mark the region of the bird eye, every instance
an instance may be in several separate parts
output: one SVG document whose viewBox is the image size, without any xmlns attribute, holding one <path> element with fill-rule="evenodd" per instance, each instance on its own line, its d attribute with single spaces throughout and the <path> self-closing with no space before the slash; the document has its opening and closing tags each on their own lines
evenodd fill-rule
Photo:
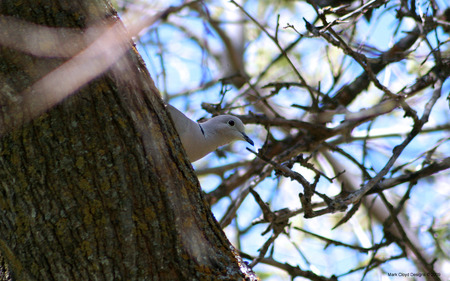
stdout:
<svg viewBox="0 0 450 281">
<path fill-rule="evenodd" d="M 228 123 L 230 126 L 234 126 L 235 125 L 235 121 L 233 120 L 229 120 Z"/>
</svg>

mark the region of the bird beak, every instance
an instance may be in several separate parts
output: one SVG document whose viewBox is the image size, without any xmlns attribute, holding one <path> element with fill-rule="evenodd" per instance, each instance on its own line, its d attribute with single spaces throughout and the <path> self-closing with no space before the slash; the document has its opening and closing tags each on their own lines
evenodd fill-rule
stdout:
<svg viewBox="0 0 450 281">
<path fill-rule="evenodd" d="M 242 132 L 243 139 L 253 146 L 254 146 L 254 142 L 244 133 Z"/>
</svg>

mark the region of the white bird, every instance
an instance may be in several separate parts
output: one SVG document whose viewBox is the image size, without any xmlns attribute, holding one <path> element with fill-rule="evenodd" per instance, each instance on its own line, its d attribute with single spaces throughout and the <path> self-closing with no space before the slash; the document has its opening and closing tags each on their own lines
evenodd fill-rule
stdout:
<svg viewBox="0 0 450 281">
<path fill-rule="evenodd" d="M 220 115 L 212 118 L 202 123 L 198 123 L 191 120 L 176 108 L 168 104 L 167 107 L 169 111 L 184 148 L 190 161 L 194 162 L 202 158 L 219 147 L 227 144 L 235 140 L 244 140 L 254 146 L 254 143 L 245 133 L 244 125 L 240 119 L 234 116 L 228 115 Z"/>
</svg>

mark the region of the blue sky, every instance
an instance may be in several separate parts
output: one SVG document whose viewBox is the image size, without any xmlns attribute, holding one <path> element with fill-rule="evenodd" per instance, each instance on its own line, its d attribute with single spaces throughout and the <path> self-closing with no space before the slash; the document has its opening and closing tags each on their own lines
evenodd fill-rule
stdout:
<svg viewBox="0 0 450 281">
<path fill-rule="evenodd" d="M 209 115 L 201 109 L 201 102 L 216 103 L 220 101 L 221 84 L 217 83 L 208 88 L 203 88 L 205 83 L 221 75 L 221 65 L 211 59 L 199 48 L 198 43 L 179 29 L 169 24 L 161 24 L 140 38 L 138 49 L 146 62 L 152 76 L 165 98 L 189 91 L 187 95 L 172 98 L 169 102 L 195 120 Z M 275 246 L 274 258 L 326 276 L 343 273 L 368 261 L 372 256 L 354 252 L 342 247 L 331 246 L 324 250 L 324 244 L 292 228 L 288 236 L 281 235 Z M 430 245 L 429 251 L 434 249 L 431 237 L 427 230 L 434 218 L 445 227 L 450 221 L 447 201 L 450 197 L 449 173 L 445 172 L 439 175 L 437 181 L 421 180 L 414 188 L 406 210 L 413 227 L 418 233 L 423 245 Z M 379 243 L 384 236 L 381 227 L 374 227 L 371 234 L 367 227 L 368 221 L 366 211 L 360 210 L 351 221 L 335 230 L 330 230 L 343 214 L 328 215 L 307 220 L 300 215 L 291 220 L 292 226 L 301 227 L 327 237 L 352 244 Z M 357 42 L 374 47 L 374 55 L 390 47 L 414 27 L 414 22 L 405 19 L 398 28 L 396 17 L 396 0 L 387 4 L 388 9 L 379 9 L 373 12 L 371 23 L 362 20 L 358 22 Z M 274 2 L 264 11 L 259 1 L 247 1 L 245 7 L 247 11 L 268 25 L 268 30 L 274 33 L 277 16 L 280 15 L 279 41 L 285 47 L 299 36 L 291 29 L 283 29 L 288 23 L 295 26 L 300 33 L 305 33 L 303 17 L 310 21 L 316 16 L 314 10 L 304 2 L 291 3 L 289 10 Z M 322 38 L 304 40 L 290 54 L 299 70 L 314 87 L 319 83 L 324 93 L 333 84 L 326 60 L 325 49 L 327 44 Z M 382 169 L 391 153 L 393 147 L 402 141 L 411 128 L 411 119 L 401 117 L 402 112 L 398 110 L 391 114 L 377 118 L 373 124 L 371 133 L 396 132 L 404 135 L 369 142 L 370 153 L 366 160 L 366 165 L 372 168 L 374 174 Z M 418 68 L 425 73 L 433 64 L 432 57 L 422 64 L 430 50 L 423 40 L 414 46 L 414 52 L 407 61 L 391 64 L 378 75 L 378 79 L 392 90 L 397 91 L 414 82 L 416 77 L 414 70 Z M 295 209 L 300 207 L 298 195 L 303 189 L 298 183 L 272 176 L 258 185 L 256 190 L 264 200 L 269 202 L 272 209 L 288 208 Z M 257 75 L 279 52 L 276 47 L 266 36 L 258 34 L 258 29 L 249 22 L 247 31 L 250 38 L 245 47 L 246 71 L 251 75 Z M 417 137 L 405 150 L 397 163 L 403 163 L 418 159 L 410 164 L 407 169 L 418 169 L 423 160 L 421 153 L 431 146 L 443 141 L 436 151 L 436 157 L 450 154 L 449 133 L 440 131 L 435 133 Z M 217 34 L 200 18 L 183 10 L 178 17 L 186 29 L 204 39 L 210 49 L 220 52 L 221 43 Z M 193 164 L 195 169 L 219 166 L 239 160 L 252 159 L 253 155 L 245 150 L 246 142 L 237 142 L 231 145 L 227 158 L 218 158 L 214 153 Z M 253 198 L 249 195 L 237 213 L 237 220 L 225 229 L 231 243 L 237 243 L 236 227 L 248 226 L 261 213 Z M 284 91 L 272 99 L 281 107 L 288 118 L 300 118 L 303 113 L 290 107 L 292 103 L 310 105 L 309 96 L 302 90 L 292 88 Z M 330 50 L 331 58 L 337 67 L 342 61 L 346 69 L 335 89 L 350 82 L 362 72 L 362 68 L 350 58 L 340 55 L 341 50 Z M 267 225 L 258 225 L 240 237 L 241 249 L 254 256 L 270 234 L 260 235 Z M 371 87 L 348 107 L 352 112 L 372 106 L 379 102 L 383 92 Z M 428 127 L 449 123 L 448 103 L 443 96 L 436 105 L 429 122 Z M 410 261 L 403 259 L 382 266 L 382 270 L 409 272 L 415 270 Z M 286 275 L 266 265 L 257 265 L 254 270 L 270 275 L 263 280 L 290 280 Z M 250 124 L 248 128 L 250 137 L 255 141 L 256 150 L 262 146 L 266 134 L 264 128 Z M 294 81 L 295 77 L 287 66 L 280 64 L 270 78 L 285 81 Z M 199 177 L 202 188 L 207 192 L 217 187 L 221 180 L 217 175 Z M 431 90 L 411 99 L 411 104 L 420 116 L 423 111 L 423 103 L 431 96 Z M 362 156 L 362 142 L 354 142 L 340 146 L 360 161 Z M 331 184 L 322 179 L 317 187 L 320 192 L 331 194 L 339 192 L 340 186 L 336 183 Z M 219 220 L 232 200 L 224 198 L 211 208 Z M 227 1 L 209 3 L 213 15 L 235 7 Z M 439 27 L 437 34 L 431 32 L 427 38 L 433 46 L 437 45 L 436 38 L 448 40 L 448 36 Z M 369 272 L 367 280 L 390 280 L 382 271 Z M 402 185 L 390 191 L 393 197 L 402 197 L 408 185 Z M 229 102 L 238 95 L 239 90 L 231 88 L 224 99 Z M 353 135 L 364 135 L 367 131 L 367 123 L 355 129 Z M 362 270 L 339 280 L 353 280 L 361 278 Z M 310 181 L 314 175 L 304 168 L 296 167 Z M 398 247 L 391 245 L 386 251 L 386 255 L 399 253 Z M 450 91 L 450 82 L 448 78 L 441 92 L 446 96 Z M 422 5 L 416 10 L 428 13 L 426 2 L 417 3 Z M 163 2 L 161 9 L 170 5 L 178 5 L 180 1 Z M 347 165 L 349 172 L 357 170 L 347 161 L 340 158 Z M 444 1 L 435 1 L 443 9 L 450 5 Z M 283 137 L 284 133 L 280 131 L 277 136 Z M 238 194 L 236 190 L 230 198 Z M 448 50 L 448 45 L 441 48 Z"/>
</svg>

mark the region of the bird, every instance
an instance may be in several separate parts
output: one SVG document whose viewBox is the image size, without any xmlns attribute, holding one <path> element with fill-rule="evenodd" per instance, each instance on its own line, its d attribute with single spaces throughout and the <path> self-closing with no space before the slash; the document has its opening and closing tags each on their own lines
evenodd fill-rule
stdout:
<svg viewBox="0 0 450 281">
<path fill-rule="evenodd" d="M 216 116 L 202 123 L 198 123 L 190 119 L 176 108 L 167 103 L 166 107 L 170 114 L 180 138 L 180 139 L 190 161 L 194 162 L 202 158 L 219 147 L 236 140 L 243 140 L 254 146 L 254 142 L 247 136 L 243 122 L 237 117 L 230 115 L 222 115 Z"/>
</svg>

